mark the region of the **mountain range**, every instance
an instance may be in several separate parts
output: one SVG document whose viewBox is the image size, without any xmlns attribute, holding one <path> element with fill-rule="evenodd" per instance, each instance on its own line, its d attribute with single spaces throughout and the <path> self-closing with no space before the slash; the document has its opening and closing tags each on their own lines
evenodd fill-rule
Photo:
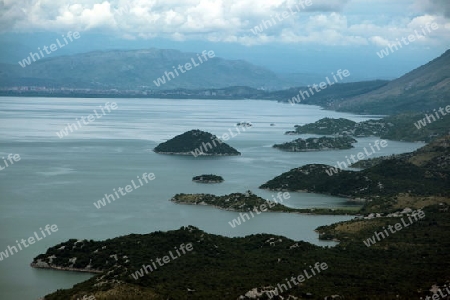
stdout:
<svg viewBox="0 0 450 300">
<path fill-rule="evenodd" d="M 187 53 L 176 50 L 151 48 L 142 50 L 122 50 L 100 51 L 48 58 L 37 55 L 26 57 L 14 65 L 10 64 L 0 64 L 0 81 L 2 86 L 19 86 L 24 85 L 75 88 L 106 89 L 148 89 L 163 90 L 183 88 L 191 89 L 212 88 L 221 88 L 238 85 L 262 89 L 280 89 L 289 87 L 295 81 L 299 80 L 305 83 L 310 83 L 311 74 L 295 74 L 280 76 L 265 68 L 257 66 L 242 60 L 228 60 L 216 57 L 213 51 L 205 51 L 201 53 Z M 186 64 L 190 64 L 191 68 L 186 71 Z"/>
<path fill-rule="evenodd" d="M 31 93 L 29 87 L 47 87 L 37 93 L 41 95 L 50 95 L 76 97 L 88 92 L 92 96 L 108 96 L 155 97 L 185 98 L 256 99 L 264 99 L 295 103 L 318 105 L 327 109 L 366 114 L 380 114 L 389 115 L 414 112 L 429 112 L 449 104 L 448 97 L 450 93 L 450 50 L 428 63 L 413 70 L 397 79 L 391 81 L 381 80 L 354 82 L 334 82 L 302 99 L 299 98 L 300 93 L 309 90 L 311 85 L 326 82 L 326 76 L 299 73 L 281 75 L 242 60 L 228 60 L 216 57 L 212 50 L 201 53 L 186 53 L 175 50 L 165 50 L 152 48 L 143 50 L 124 50 L 102 51 L 40 59 L 34 62 L 28 57 L 29 65 L 23 61 L 15 65 L 9 64 L 0 64 L 0 86 L 2 95 L 15 95 L 17 87 L 26 86 L 25 91 L 20 89 L 20 95 L 36 95 L 35 88 Z M 76 93 L 67 94 L 66 89 L 75 89 Z M 190 71 L 185 65 L 190 64 Z M 50 93 L 48 88 L 54 88 Z"/>
</svg>

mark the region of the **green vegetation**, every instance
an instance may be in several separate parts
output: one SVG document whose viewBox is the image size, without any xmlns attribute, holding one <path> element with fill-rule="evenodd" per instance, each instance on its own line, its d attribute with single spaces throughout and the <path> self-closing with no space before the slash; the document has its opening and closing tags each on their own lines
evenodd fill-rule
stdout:
<svg viewBox="0 0 450 300">
<path fill-rule="evenodd" d="M 352 144 L 357 142 L 356 140 L 350 137 L 334 137 L 336 138 L 328 137 L 322 137 L 318 138 L 312 138 L 302 139 L 300 138 L 293 141 L 281 144 L 276 144 L 272 146 L 284 151 L 295 152 L 318 151 L 324 150 L 347 149 L 353 148 Z"/>
<path fill-rule="evenodd" d="M 357 137 L 376 136 L 384 136 L 394 124 L 381 120 L 370 120 L 358 123 L 344 118 L 335 119 L 331 118 L 324 118 L 312 123 L 301 126 L 297 125 L 295 127 L 295 131 L 289 131 L 285 134 L 317 134 L 328 135 L 351 136 Z"/>
<path fill-rule="evenodd" d="M 250 190 L 245 193 L 234 193 L 222 196 L 217 196 L 209 194 L 177 194 L 170 200 L 176 203 L 182 204 L 205 205 L 209 205 L 228 210 L 245 212 L 253 210 L 255 207 L 259 207 L 264 204 L 267 205 L 268 201 L 254 194 Z M 291 212 L 295 212 L 296 210 L 277 203 L 272 207 L 267 207 L 267 211 Z"/>
<path fill-rule="evenodd" d="M 154 150 L 156 153 L 167 154 L 194 155 L 194 156 L 203 155 L 240 155 L 240 152 L 222 141 L 213 134 L 196 129 L 186 132 L 158 145 Z"/>
<path fill-rule="evenodd" d="M 381 137 L 385 139 L 405 141 L 419 141 L 430 142 L 437 138 L 450 134 L 450 116 L 445 116 L 430 123 L 426 122 L 426 126 L 422 126 L 419 130 L 415 125 L 419 120 L 423 120 L 425 117 L 425 113 L 410 113 L 408 114 L 404 114 L 386 117 L 382 120 L 389 124 L 393 124 L 389 128 L 388 132 L 384 133 Z M 431 111 L 428 111 L 428 114 L 435 114 Z M 439 105 L 435 108 L 438 109 Z"/>
<path fill-rule="evenodd" d="M 367 199 L 365 211 L 369 211 L 371 206 L 384 211 L 395 208 L 398 197 L 410 197 L 416 199 L 425 199 L 429 205 L 450 196 L 450 163 L 448 159 L 450 152 L 450 136 L 445 136 L 411 153 L 376 160 L 372 163 L 366 163 L 370 167 L 359 172 L 343 170 L 326 165 L 312 164 L 293 169 L 278 176 L 259 187 L 272 190 L 306 191 L 355 198 Z M 430 201 L 429 197 L 435 197 L 435 201 Z"/>
<path fill-rule="evenodd" d="M 193 177 L 192 180 L 196 182 L 203 183 L 219 183 L 224 181 L 223 177 L 216 175 L 211 174 L 207 174 L 205 175 L 201 175 Z"/>
<path fill-rule="evenodd" d="M 400 218 L 378 218 L 370 220 L 354 220 L 318 228 L 323 239 L 337 238 L 342 242 L 334 247 L 322 247 L 269 234 L 258 234 L 240 238 L 230 238 L 206 233 L 192 226 L 184 227 L 178 230 L 140 235 L 133 234 L 104 241 L 82 241 L 70 240 L 50 248 L 44 253 L 35 258 L 47 261 L 52 257 L 55 264 L 67 265 L 69 258 L 77 257 L 75 266 L 84 267 L 90 262 L 105 272 L 67 290 L 60 290 L 45 297 L 46 300 L 58 300 L 75 299 L 85 294 L 94 295 L 98 300 L 185 299 L 227 299 L 234 300 L 255 288 L 273 287 L 291 277 L 299 275 L 317 262 L 327 262 L 328 269 L 281 294 L 286 298 L 290 295 L 303 298 L 309 293 L 309 299 L 323 299 L 328 296 L 339 295 L 349 300 L 358 299 L 418 299 L 429 294 L 428 289 L 434 284 L 442 285 L 450 279 L 447 271 L 450 267 L 450 235 L 450 213 L 446 205 L 435 205 L 423 209 L 427 217 L 369 247 L 362 242 L 384 226 L 399 222 Z M 193 251 L 136 280 L 130 275 L 157 257 L 162 257 L 182 243 L 193 243 Z M 268 299 L 264 296 L 257 299 Z"/>
<path fill-rule="evenodd" d="M 450 177 L 442 178 L 442 175 L 450 175 L 448 171 L 443 172 L 436 170 L 419 167 L 411 163 L 401 161 L 394 159 L 383 161 L 377 165 L 359 172 L 336 169 L 337 174 L 330 170 L 331 166 L 316 164 L 311 164 L 296 168 L 282 174 L 262 185 L 260 188 L 275 190 L 284 190 L 295 191 L 302 190 L 311 192 L 356 198 L 367 198 L 383 196 L 394 196 L 400 193 L 409 193 L 413 195 L 449 195 Z M 327 172 L 333 174 L 331 177 Z"/>
<path fill-rule="evenodd" d="M 298 125 L 295 125 L 295 131 L 289 131 L 285 134 L 308 134 L 329 135 L 336 135 L 341 134 L 344 132 L 350 132 L 354 129 L 356 122 L 347 119 L 341 118 L 337 119 L 329 118 L 324 118 L 319 120 L 314 123 L 307 124 L 302 126 Z"/>
<path fill-rule="evenodd" d="M 449 134 L 450 122 L 450 117 L 443 117 L 423 126 L 419 130 L 415 125 L 420 120 L 424 120 L 425 114 L 410 113 L 392 116 L 389 116 L 379 120 L 369 120 L 358 123 L 344 118 L 335 119 L 331 118 L 324 118 L 319 120 L 314 123 L 307 124 L 302 126 L 295 125 L 295 131 L 287 131 L 286 134 L 294 135 L 295 134 L 314 134 L 344 136 L 362 137 L 371 136 L 377 136 L 383 139 L 406 141 L 412 142 L 417 141 L 422 141 L 429 142 L 436 138 Z"/>
<path fill-rule="evenodd" d="M 245 193 L 233 193 L 228 195 L 220 196 L 209 194 L 177 194 L 170 200 L 179 204 L 202 205 L 209 205 L 221 209 L 243 212 L 254 211 L 256 207 L 260 212 L 262 204 L 267 207 L 267 211 L 277 212 L 298 213 L 304 213 L 322 215 L 349 215 L 357 213 L 357 210 L 346 209 L 322 208 L 298 209 L 290 208 L 281 204 L 269 201 L 254 194 L 250 190 Z M 289 199 L 290 195 L 286 192 L 282 198 Z M 277 201 L 281 203 L 283 200 L 278 198 Z"/>
</svg>

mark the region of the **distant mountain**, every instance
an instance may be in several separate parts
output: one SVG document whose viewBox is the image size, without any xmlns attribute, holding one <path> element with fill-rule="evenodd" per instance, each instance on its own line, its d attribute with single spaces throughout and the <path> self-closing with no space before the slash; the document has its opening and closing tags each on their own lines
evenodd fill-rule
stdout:
<svg viewBox="0 0 450 300">
<path fill-rule="evenodd" d="M 23 67 L 19 64 L 0 64 L 0 81 L 2 86 L 21 85 L 43 85 L 60 87 L 102 89 L 158 89 L 162 90 L 184 88 L 190 89 L 213 88 L 220 88 L 232 86 L 246 86 L 255 88 L 272 89 L 287 88 L 288 84 L 273 72 L 265 68 L 254 65 L 242 60 L 226 60 L 215 56 L 214 52 L 197 53 L 186 53 L 175 50 L 164 50 L 152 48 L 143 50 L 113 51 L 99 51 L 73 55 L 39 59 L 35 61 L 25 58 L 30 64 L 21 60 Z"/>
<path fill-rule="evenodd" d="M 449 104 L 450 86 L 450 49 L 443 54 L 443 55 L 393 81 L 378 80 L 346 83 L 334 83 L 317 92 L 305 94 L 300 98 L 301 92 L 308 92 L 309 88 L 305 86 L 300 86 L 281 91 L 275 91 L 268 94 L 265 98 L 286 102 L 305 104 L 318 105 L 331 110 L 344 111 L 367 114 L 379 114 L 392 115 L 401 113 L 422 112 L 430 111 L 444 107 Z M 319 85 L 319 80 L 314 84 Z"/>
</svg>

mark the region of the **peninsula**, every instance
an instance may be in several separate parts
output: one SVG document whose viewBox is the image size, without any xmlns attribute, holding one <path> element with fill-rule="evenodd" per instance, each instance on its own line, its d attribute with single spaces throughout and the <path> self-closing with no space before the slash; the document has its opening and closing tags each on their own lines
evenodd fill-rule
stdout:
<svg viewBox="0 0 450 300">
<path fill-rule="evenodd" d="M 352 144 L 357 142 L 356 140 L 347 136 L 342 137 L 338 137 L 334 138 L 330 137 L 310 138 L 304 139 L 300 138 L 286 143 L 273 145 L 273 147 L 284 151 L 293 152 L 321 151 L 326 150 L 336 150 L 349 149 L 354 148 Z"/>
</svg>

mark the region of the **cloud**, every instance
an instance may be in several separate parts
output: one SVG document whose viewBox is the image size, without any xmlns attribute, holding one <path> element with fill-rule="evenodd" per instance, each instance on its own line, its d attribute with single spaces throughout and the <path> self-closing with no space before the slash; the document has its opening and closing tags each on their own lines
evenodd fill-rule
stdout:
<svg viewBox="0 0 450 300">
<path fill-rule="evenodd" d="M 447 18 L 450 18 L 450 1 L 448 0 L 416 0 L 414 6 L 418 9 L 427 13 L 439 15 L 442 15 Z"/>
<path fill-rule="evenodd" d="M 291 7 L 300 7 L 303 12 L 331 12 L 340 11 L 349 0 L 272 0 L 262 6 L 260 0 L 134 0 L 127 1 L 123 0 L 24 0 L 20 1 L 8 0 L 0 0 L 1 30 L 28 30 L 32 28 L 51 29 L 71 26 L 83 30 L 106 27 L 114 28 L 118 30 L 126 30 L 143 31 L 145 27 L 150 25 L 149 31 L 160 28 L 160 31 L 174 33 L 176 28 L 186 32 L 203 32 L 211 30 L 226 30 L 235 28 L 261 19 L 287 10 Z"/>
<path fill-rule="evenodd" d="M 417 10 L 430 12 L 413 18 L 402 8 L 396 7 L 388 19 L 380 17 L 381 12 L 388 10 L 391 4 L 391 0 L 370 1 L 371 12 L 367 12 L 367 0 L 215 0 L 26 0 L 0 0 L 0 32 L 46 31 L 76 31 L 85 32 L 92 31 L 110 33 L 127 40 L 140 39 L 165 38 L 176 41 L 201 40 L 255 45 L 273 43 L 317 44 L 322 45 L 362 45 L 373 44 L 379 46 L 384 45 L 410 33 L 414 29 L 432 20 L 440 21 L 440 29 L 435 32 L 448 40 L 448 34 L 445 30 L 449 25 L 444 18 L 434 15 L 430 11 L 439 11 L 448 12 L 448 0 L 400 0 L 404 3 L 414 4 Z M 258 34 L 251 33 L 253 28 L 274 19 L 273 26 L 269 26 Z M 282 20 L 276 17 L 284 14 Z"/>
<path fill-rule="evenodd" d="M 307 8 L 306 11 L 317 12 L 341 12 L 350 0 L 311 0 L 312 5 Z M 299 2 L 296 0 L 294 0 L 294 2 Z"/>
</svg>

